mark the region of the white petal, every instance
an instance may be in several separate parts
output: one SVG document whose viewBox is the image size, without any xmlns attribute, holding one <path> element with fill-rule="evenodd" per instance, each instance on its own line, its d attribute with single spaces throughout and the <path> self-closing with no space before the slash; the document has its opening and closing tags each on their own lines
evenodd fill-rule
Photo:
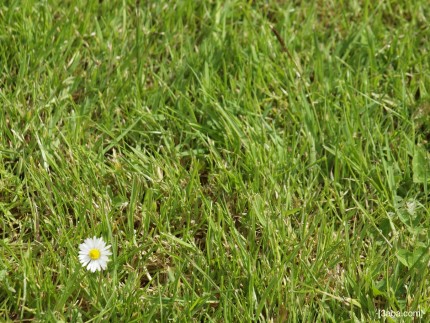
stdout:
<svg viewBox="0 0 430 323">
<path fill-rule="evenodd" d="M 99 272 L 101 270 L 101 266 L 99 261 L 98 261 L 94 264 L 96 264 L 96 268 Z"/>
<path fill-rule="evenodd" d="M 85 260 L 87 261 L 81 261 L 81 263 L 83 267 L 88 267 L 86 266 L 90 263 L 90 259 L 89 261 Z"/>
<path fill-rule="evenodd" d="M 90 250 L 89 248 L 85 248 L 85 249 L 79 251 L 79 254 L 88 254 Z"/>
<path fill-rule="evenodd" d="M 106 262 L 109 261 L 109 257 L 105 255 L 102 255 L 99 260 L 102 260 Z"/>
<path fill-rule="evenodd" d="M 95 272 L 96 269 L 95 264 L 92 260 L 88 265 L 87 267 L 89 271 L 90 270 L 91 272 Z"/>
<path fill-rule="evenodd" d="M 90 260 L 89 257 L 88 257 L 84 255 L 81 255 L 78 257 L 81 262 L 86 262 Z"/>
<path fill-rule="evenodd" d="M 99 241 L 99 247 L 100 249 L 104 249 L 106 245 L 102 238 L 100 238 Z"/>
</svg>

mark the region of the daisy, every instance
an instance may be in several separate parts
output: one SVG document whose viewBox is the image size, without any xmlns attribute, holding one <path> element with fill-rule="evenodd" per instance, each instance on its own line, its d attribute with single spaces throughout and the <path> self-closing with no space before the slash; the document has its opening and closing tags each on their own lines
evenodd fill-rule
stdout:
<svg viewBox="0 0 430 323">
<path fill-rule="evenodd" d="M 110 245 L 106 245 L 102 238 L 97 238 L 94 236 L 93 238 L 89 238 L 85 239 L 84 243 L 80 244 L 79 249 L 79 259 L 82 265 L 92 272 L 99 270 L 106 269 L 107 263 L 109 260 L 108 256 L 112 254 L 110 250 Z"/>
</svg>

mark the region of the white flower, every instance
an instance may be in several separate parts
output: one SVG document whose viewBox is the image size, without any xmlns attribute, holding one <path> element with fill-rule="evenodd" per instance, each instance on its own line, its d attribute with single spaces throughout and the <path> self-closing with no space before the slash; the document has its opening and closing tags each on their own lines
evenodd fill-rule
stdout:
<svg viewBox="0 0 430 323">
<path fill-rule="evenodd" d="M 110 250 L 110 245 L 106 245 L 102 238 L 93 237 L 85 239 L 84 243 L 80 244 L 79 249 L 79 259 L 82 265 L 92 272 L 99 270 L 106 269 L 109 258 L 108 256 L 112 254 Z"/>
</svg>

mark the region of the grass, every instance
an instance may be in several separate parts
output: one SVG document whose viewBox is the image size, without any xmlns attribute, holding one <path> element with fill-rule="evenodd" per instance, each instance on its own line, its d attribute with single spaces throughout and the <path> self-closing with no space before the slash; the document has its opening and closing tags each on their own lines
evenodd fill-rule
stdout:
<svg viewBox="0 0 430 323">
<path fill-rule="evenodd" d="M 420 311 L 421 317 L 396 319 L 426 321 L 429 317 L 430 285 L 428 281 L 430 255 L 429 178 L 430 101 L 429 8 L 426 1 L 313 1 L 309 2 L 253 1 L 24 1 L 8 1 L 0 4 L 0 296 L 0 319 L 6 321 L 54 321 L 193 322 L 375 321 L 390 311 Z M 113 255 L 107 270 L 95 274 L 85 271 L 78 262 L 78 246 L 86 237 L 101 236 L 112 246 Z"/>
</svg>

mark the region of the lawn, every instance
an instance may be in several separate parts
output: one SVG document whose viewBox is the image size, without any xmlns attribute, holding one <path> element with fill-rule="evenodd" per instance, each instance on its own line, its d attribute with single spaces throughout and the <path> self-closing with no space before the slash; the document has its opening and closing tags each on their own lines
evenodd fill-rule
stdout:
<svg viewBox="0 0 430 323">
<path fill-rule="evenodd" d="M 310 322 L 428 321 L 430 317 L 430 197 L 430 7 L 427 0 L 335 1 L 216 1 L 164 1 L 4 0 L 0 5 L 0 321 L 83 322 Z M 82 266 L 78 258 L 80 243 L 95 236 L 112 246 L 107 269 L 93 273 Z"/>
</svg>

